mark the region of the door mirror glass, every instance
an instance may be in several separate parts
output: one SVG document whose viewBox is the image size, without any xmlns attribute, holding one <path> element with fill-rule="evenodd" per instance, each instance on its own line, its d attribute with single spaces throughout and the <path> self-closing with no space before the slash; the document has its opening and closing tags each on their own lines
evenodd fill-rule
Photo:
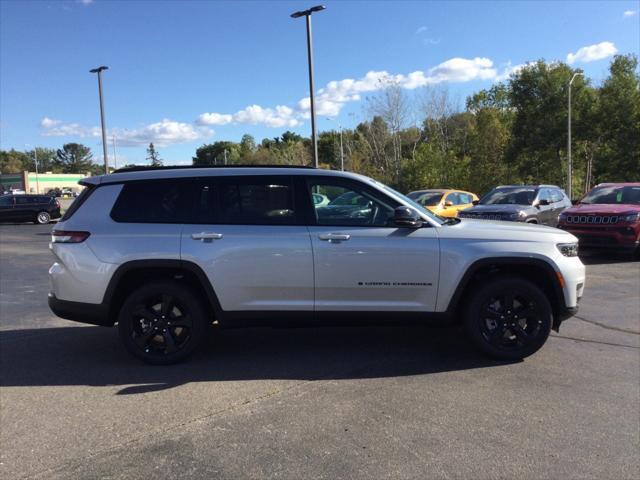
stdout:
<svg viewBox="0 0 640 480">
<path fill-rule="evenodd" d="M 474 206 L 479 204 L 479 200 L 474 200 L 470 203 L 472 203 L 473 206 L 474 204 Z"/>
<path fill-rule="evenodd" d="M 418 228 L 422 227 L 423 222 L 417 211 L 409 207 L 405 206 L 400 206 L 395 208 L 394 213 L 394 222 L 395 226 L 399 227 L 410 228 Z"/>
<path fill-rule="evenodd" d="M 453 206 L 453 202 L 449 200 L 447 200 L 446 202 L 445 200 L 444 206 L 447 207 L 451 207 Z"/>
<path fill-rule="evenodd" d="M 546 206 L 550 204 L 548 200 L 546 199 L 540 199 L 538 203 L 539 206 Z"/>
</svg>

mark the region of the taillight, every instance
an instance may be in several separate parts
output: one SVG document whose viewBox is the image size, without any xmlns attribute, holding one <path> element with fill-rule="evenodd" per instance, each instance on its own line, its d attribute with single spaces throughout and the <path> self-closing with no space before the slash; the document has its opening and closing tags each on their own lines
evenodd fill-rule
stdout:
<svg viewBox="0 0 640 480">
<path fill-rule="evenodd" d="M 82 231 L 73 231 L 53 230 L 51 234 L 51 239 L 52 243 L 80 243 L 86 240 L 90 236 L 90 232 Z"/>
</svg>

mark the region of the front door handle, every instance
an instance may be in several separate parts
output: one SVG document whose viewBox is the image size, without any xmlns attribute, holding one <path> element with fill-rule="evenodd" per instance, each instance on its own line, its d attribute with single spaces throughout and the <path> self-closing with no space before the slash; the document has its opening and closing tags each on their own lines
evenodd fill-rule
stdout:
<svg viewBox="0 0 640 480">
<path fill-rule="evenodd" d="M 201 233 L 192 233 L 190 237 L 194 240 L 215 240 L 222 239 L 224 234 L 218 233 L 199 232 Z"/>
<path fill-rule="evenodd" d="M 319 234 L 318 238 L 321 240 L 330 242 L 331 243 L 338 243 L 343 241 L 347 241 L 351 238 L 349 234 L 328 233 L 326 234 Z"/>
</svg>

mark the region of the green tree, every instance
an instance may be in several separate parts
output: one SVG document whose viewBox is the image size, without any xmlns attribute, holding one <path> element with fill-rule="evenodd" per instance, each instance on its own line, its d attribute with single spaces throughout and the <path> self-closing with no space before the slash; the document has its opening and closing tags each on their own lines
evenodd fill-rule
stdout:
<svg viewBox="0 0 640 480">
<path fill-rule="evenodd" d="M 91 171 L 95 166 L 92 160 L 93 158 L 90 148 L 78 143 L 66 143 L 62 148 L 57 150 L 57 159 L 63 173 L 85 173 Z"/>
<path fill-rule="evenodd" d="M 203 145 L 196 150 L 196 156 L 192 158 L 193 165 L 198 166 L 205 166 L 220 165 L 238 163 L 240 156 L 240 145 L 230 141 L 218 141 L 211 144 L 207 144 Z"/>
<path fill-rule="evenodd" d="M 160 157 L 153 143 L 150 143 L 148 148 L 147 149 L 147 155 L 146 160 L 150 161 L 151 166 L 154 167 L 161 167 L 163 166 L 163 162 Z"/>
<path fill-rule="evenodd" d="M 27 154 L 13 149 L 6 151 L 0 151 L 0 173 L 19 173 L 28 169 L 28 165 L 30 160 Z"/>
</svg>

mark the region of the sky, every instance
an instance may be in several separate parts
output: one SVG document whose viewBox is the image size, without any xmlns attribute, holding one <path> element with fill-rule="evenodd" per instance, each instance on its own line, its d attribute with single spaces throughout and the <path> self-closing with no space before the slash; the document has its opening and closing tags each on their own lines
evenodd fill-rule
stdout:
<svg viewBox="0 0 640 480">
<path fill-rule="evenodd" d="M 198 146 L 220 140 L 238 141 L 247 132 L 257 139 L 276 137 L 287 129 L 310 137 L 309 102 L 305 21 L 290 18 L 290 13 L 315 5 L 314 1 L 301 1 L 89 0 L 0 0 L 0 149 L 28 150 L 35 146 L 60 148 L 63 143 L 76 142 L 90 146 L 98 163 L 102 161 L 97 78 L 88 70 L 106 64 L 103 81 L 110 160 L 113 164 L 114 137 L 117 163 L 146 163 L 146 146 L 153 141 L 166 164 L 188 164 Z M 640 0 L 623 1 L 445 1 L 325 1 L 326 10 L 312 15 L 317 120 L 319 130 L 353 127 L 368 116 L 366 100 L 391 82 L 399 84 L 416 103 L 423 89 L 444 88 L 462 107 L 467 96 L 501 81 L 531 60 L 563 61 L 583 70 L 595 85 L 606 79 L 609 62 L 614 54 L 640 53 Z"/>
</svg>

